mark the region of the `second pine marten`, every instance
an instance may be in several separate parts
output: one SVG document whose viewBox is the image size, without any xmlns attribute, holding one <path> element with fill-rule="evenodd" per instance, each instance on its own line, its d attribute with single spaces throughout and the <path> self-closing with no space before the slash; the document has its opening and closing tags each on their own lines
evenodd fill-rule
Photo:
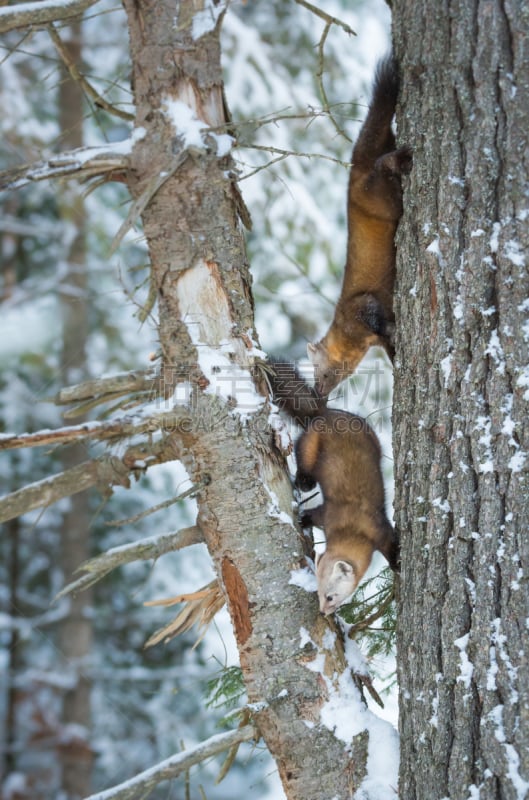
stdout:
<svg viewBox="0 0 529 800">
<path fill-rule="evenodd" d="M 348 234 L 347 255 L 342 288 L 330 329 L 320 342 L 308 345 L 308 355 L 315 368 L 316 389 L 325 396 L 356 368 L 371 345 L 382 345 L 392 360 L 394 355 L 393 340 L 394 327 L 393 296 L 395 264 L 394 234 L 402 211 L 401 175 L 408 173 L 412 165 L 411 150 L 407 145 L 395 150 L 395 139 L 391 126 L 396 104 L 399 86 L 397 67 L 392 55 L 380 62 L 377 68 L 369 110 L 353 150 L 348 192 Z"/>
<path fill-rule="evenodd" d="M 273 359 L 269 376 L 275 403 L 305 429 L 296 442 L 295 451 L 297 463 L 296 486 L 307 492 L 319 483 L 324 503 L 302 515 L 302 524 L 307 527 L 313 524 L 325 530 L 326 551 L 315 559 L 320 611 L 324 614 L 331 614 L 353 593 L 370 564 L 374 550 L 382 552 L 392 567 L 396 568 L 398 551 L 394 529 L 386 517 L 383 480 L 380 466 L 381 450 L 377 436 L 364 418 L 344 411 L 327 408 L 325 400 L 305 382 L 291 363 Z"/>
</svg>

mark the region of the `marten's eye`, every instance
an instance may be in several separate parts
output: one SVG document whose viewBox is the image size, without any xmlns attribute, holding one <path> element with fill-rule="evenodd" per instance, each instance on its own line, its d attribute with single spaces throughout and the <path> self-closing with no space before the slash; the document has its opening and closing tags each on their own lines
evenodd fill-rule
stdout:
<svg viewBox="0 0 529 800">
<path fill-rule="evenodd" d="M 328 602 L 332 602 L 334 598 L 334 596 L 332 595 L 328 595 L 327 594 L 326 599 Z"/>
</svg>

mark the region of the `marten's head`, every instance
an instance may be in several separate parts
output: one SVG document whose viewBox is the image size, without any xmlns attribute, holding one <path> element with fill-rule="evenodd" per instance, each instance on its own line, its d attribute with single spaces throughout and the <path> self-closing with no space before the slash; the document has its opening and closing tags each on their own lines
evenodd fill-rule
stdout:
<svg viewBox="0 0 529 800">
<path fill-rule="evenodd" d="M 382 345 L 393 359 L 393 344 L 394 324 L 386 315 L 386 311 L 381 302 L 371 293 L 361 293 L 337 307 L 332 325 L 323 339 L 316 343 L 308 343 L 307 348 L 308 356 L 314 367 L 315 373 L 315 388 L 320 395 L 327 396 L 340 382 L 353 373 L 371 345 Z"/>
<path fill-rule="evenodd" d="M 353 538 L 349 543 L 347 556 L 334 552 L 331 544 L 324 553 L 316 555 L 316 572 L 320 612 L 325 615 L 333 613 L 351 597 L 370 564 L 373 552 L 373 544 L 366 538 L 362 536 Z"/>
<path fill-rule="evenodd" d="M 317 558 L 316 569 L 320 612 L 325 615 L 333 613 L 353 594 L 358 584 L 359 579 L 352 563 L 344 560 L 339 560 L 324 553 Z"/>
<path fill-rule="evenodd" d="M 307 346 L 307 353 L 314 368 L 314 387 L 318 393 L 325 397 L 346 378 L 353 373 L 367 351 L 368 345 L 360 347 L 352 347 L 348 345 L 346 349 L 337 342 L 338 338 L 330 331 L 321 341 L 314 344 L 309 342 Z"/>
</svg>

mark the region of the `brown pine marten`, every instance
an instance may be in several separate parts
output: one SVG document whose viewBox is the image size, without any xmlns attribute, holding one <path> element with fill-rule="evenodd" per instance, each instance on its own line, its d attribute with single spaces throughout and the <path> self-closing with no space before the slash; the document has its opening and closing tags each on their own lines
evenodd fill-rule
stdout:
<svg viewBox="0 0 529 800">
<path fill-rule="evenodd" d="M 365 419 L 349 412 L 327 408 L 325 399 L 306 383 L 291 363 L 272 358 L 269 378 L 275 403 L 305 429 L 296 442 L 295 451 L 297 463 L 296 485 L 303 491 L 310 491 L 318 482 L 324 503 L 302 515 L 301 522 L 304 527 L 315 525 L 325 530 L 326 551 L 315 558 L 320 610 L 323 614 L 331 614 L 353 593 L 370 564 L 374 550 L 382 552 L 392 567 L 396 569 L 398 553 L 395 533 L 386 515 L 384 501 L 384 487 L 380 464 L 381 450 L 377 436 Z"/>
<path fill-rule="evenodd" d="M 409 173 L 412 163 L 411 149 L 405 146 L 395 150 L 395 138 L 391 128 L 399 87 L 397 67 L 392 55 L 380 62 L 377 68 L 369 110 L 353 150 L 348 192 L 348 232 L 347 255 L 342 288 L 331 326 L 322 340 L 308 346 L 308 355 L 315 368 L 317 392 L 326 395 L 356 368 L 371 345 L 382 345 L 392 360 L 394 355 L 393 339 L 394 329 L 393 296 L 395 265 L 394 235 L 402 210 L 401 175 Z"/>
</svg>

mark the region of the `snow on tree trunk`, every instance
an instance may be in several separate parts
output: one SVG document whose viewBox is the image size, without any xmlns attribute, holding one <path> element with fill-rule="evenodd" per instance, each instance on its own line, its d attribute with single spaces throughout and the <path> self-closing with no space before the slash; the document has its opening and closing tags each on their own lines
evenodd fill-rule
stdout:
<svg viewBox="0 0 529 800">
<path fill-rule="evenodd" d="M 400 796 L 406 800 L 449 797 L 456 800 L 528 797 L 529 791 L 529 661 L 527 629 L 529 614 L 529 508 L 528 495 L 529 303 L 528 244 L 529 18 L 525 2 L 444 3 L 397 0 L 393 6 L 395 39 L 402 75 L 399 139 L 414 147 L 414 167 L 405 192 L 403 219 L 399 230 L 396 307 L 398 330 L 393 423 L 396 478 L 395 514 L 403 543 L 398 632 L 401 751 Z"/>
<path fill-rule="evenodd" d="M 291 570 L 299 566 L 303 554 L 298 532 L 292 521 L 292 496 L 283 458 L 274 445 L 267 404 L 254 387 L 251 370 L 256 350 L 249 274 L 238 213 L 244 213 L 234 181 L 220 64 L 219 30 L 224 4 L 183 2 L 124 0 L 129 24 L 137 116 L 130 185 L 143 222 L 158 302 L 159 332 L 167 397 L 174 391 L 192 408 L 189 424 L 166 433 L 194 483 L 207 481 L 198 498 L 198 520 L 214 562 L 234 625 L 242 667 L 255 720 L 276 762 L 289 799 L 350 798 L 365 776 L 368 747 L 367 717 L 354 687 L 340 700 L 339 680 L 346 684 L 349 672 L 336 638 L 317 611 L 315 597 L 289 583 Z M 348 719 L 336 736 L 331 732 L 340 714 Z M 396 783 L 391 769 L 374 780 Z M 329 708 L 329 723 L 321 724 L 320 711 Z"/>
</svg>

